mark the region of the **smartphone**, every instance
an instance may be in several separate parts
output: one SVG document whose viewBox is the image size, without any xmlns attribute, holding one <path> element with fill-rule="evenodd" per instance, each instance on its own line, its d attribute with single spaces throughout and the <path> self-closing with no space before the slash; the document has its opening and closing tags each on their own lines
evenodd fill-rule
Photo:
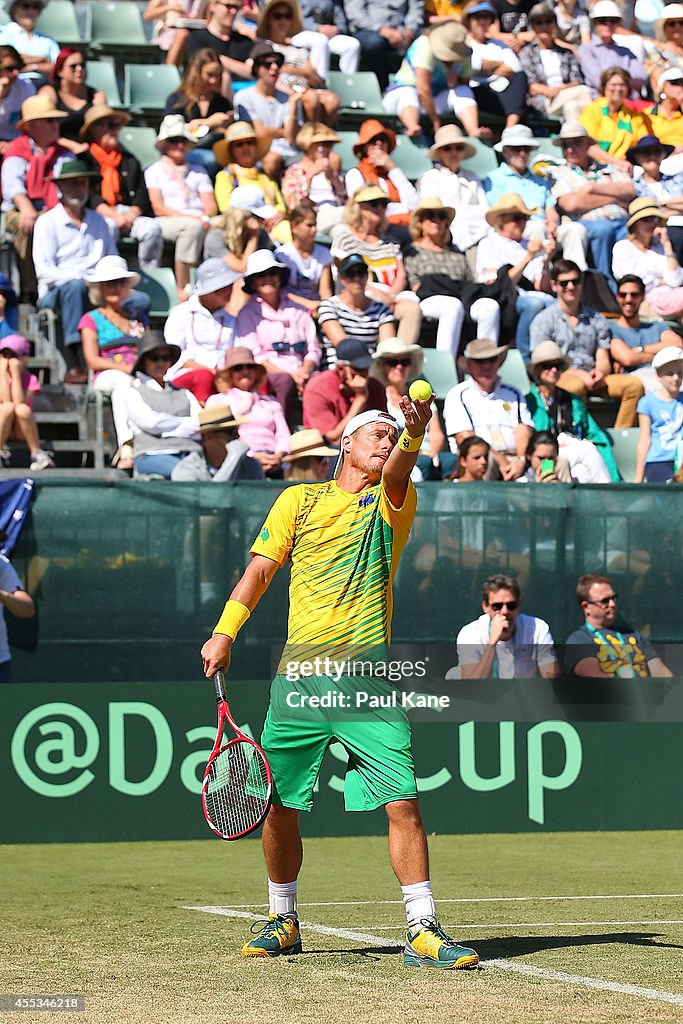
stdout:
<svg viewBox="0 0 683 1024">
<path fill-rule="evenodd" d="M 543 458 L 540 463 L 540 470 L 542 475 L 545 475 L 554 472 L 555 466 L 554 460 L 551 458 Z"/>
</svg>

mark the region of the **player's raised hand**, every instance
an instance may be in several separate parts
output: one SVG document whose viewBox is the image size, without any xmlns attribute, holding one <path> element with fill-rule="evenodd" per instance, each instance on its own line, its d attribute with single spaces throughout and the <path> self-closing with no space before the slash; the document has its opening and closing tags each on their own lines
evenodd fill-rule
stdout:
<svg viewBox="0 0 683 1024">
<path fill-rule="evenodd" d="M 430 420 L 432 415 L 431 404 L 432 396 L 426 401 L 418 399 L 411 400 L 408 396 L 402 396 L 399 402 L 400 408 L 405 420 L 405 430 L 412 437 L 419 437 L 423 435 Z"/>
</svg>

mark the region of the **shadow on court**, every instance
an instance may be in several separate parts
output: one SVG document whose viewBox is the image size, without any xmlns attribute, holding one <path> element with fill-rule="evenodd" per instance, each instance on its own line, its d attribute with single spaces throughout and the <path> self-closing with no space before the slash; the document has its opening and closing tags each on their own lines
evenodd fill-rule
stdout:
<svg viewBox="0 0 683 1024">
<path fill-rule="evenodd" d="M 621 944 L 654 948 L 665 948 L 682 949 L 683 946 L 673 943 L 658 941 L 659 933 L 627 932 L 612 932 L 601 934 L 586 934 L 566 936 L 510 936 L 480 940 L 472 939 L 472 944 L 483 960 L 501 958 L 508 959 L 556 948 L 567 948 L 591 945 L 608 945 Z M 469 940 L 461 936 L 463 943 L 468 944 Z"/>
</svg>

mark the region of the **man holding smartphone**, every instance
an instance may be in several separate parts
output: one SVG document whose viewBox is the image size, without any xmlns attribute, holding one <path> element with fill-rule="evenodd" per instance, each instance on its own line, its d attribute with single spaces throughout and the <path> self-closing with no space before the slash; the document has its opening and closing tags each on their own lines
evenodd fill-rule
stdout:
<svg viewBox="0 0 683 1024">
<path fill-rule="evenodd" d="M 485 579 L 482 590 L 482 616 L 464 626 L 458 634 L 456 643 L 462 679 L 518 678 L 527 679 L 541 677 L 550 678 L 559 676 L 560 672 L 553 641 L 548 624 L 542 619 L 521 613 L 521 589 L 515 577 L 497 574 Z"/>
</svg>

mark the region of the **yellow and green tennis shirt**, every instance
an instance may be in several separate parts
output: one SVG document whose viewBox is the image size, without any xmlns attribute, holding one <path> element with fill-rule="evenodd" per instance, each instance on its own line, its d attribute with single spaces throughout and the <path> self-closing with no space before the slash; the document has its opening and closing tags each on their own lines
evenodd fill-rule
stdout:
<svg viewBox="0 0 683 1024">
<path fill-rule="evenodd" d="M 354 495 L 342 490 L 335 481 L 322 483 L 305 483 L 286 488 L 274 503 L 257 538 L 251 548 L 251 555 L 263 555 L 283 566 L 288 559 L 291 568 L 287 649 L 290 656 L 296 650 L 301 658 L 321 655 L 338 656 L 339 652 L 378 649 L 391 641 L 392 585 L 402 552 L 407 542 L 417 503 L 416 491 L 411 481 L 402 508 L 392 506 L 380 482 Z"/>
</svg>

